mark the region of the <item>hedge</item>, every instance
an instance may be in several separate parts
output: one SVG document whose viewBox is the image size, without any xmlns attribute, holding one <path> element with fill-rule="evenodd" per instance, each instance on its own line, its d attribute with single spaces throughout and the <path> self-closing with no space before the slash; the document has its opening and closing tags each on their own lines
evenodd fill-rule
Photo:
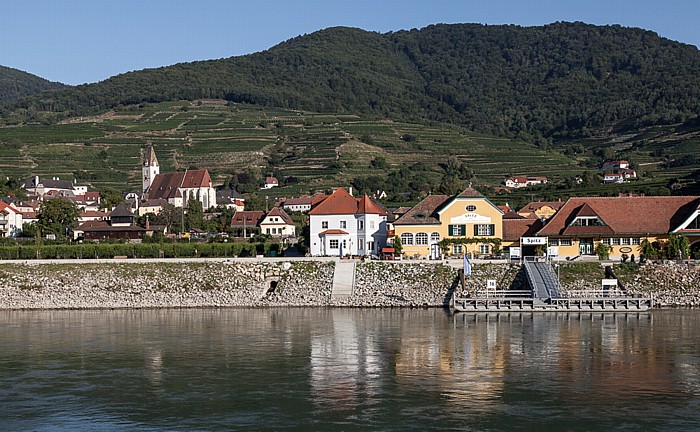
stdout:
<svg viewBox="0 0 700 432">
<path fill-rule="evenodd" d="M 266 254 L 272 251 L 279 252 L 280 245 L 276 243 L 175 243 L 155 244 L 151 243 L 131 244 L 96 244 L 87 243 L 80 245 L 48 245 L 38 246 L 32 245 L 0 246 L 0 260 L 17 259 L 27 260 L 36 259 L 69 259 L 92 258 L 112 258 L 116 256 L 124 256 L 130 258 L 172 258 L 195 257 L 232 257 L 236 256 L 245 257 Z"/>
</svg>

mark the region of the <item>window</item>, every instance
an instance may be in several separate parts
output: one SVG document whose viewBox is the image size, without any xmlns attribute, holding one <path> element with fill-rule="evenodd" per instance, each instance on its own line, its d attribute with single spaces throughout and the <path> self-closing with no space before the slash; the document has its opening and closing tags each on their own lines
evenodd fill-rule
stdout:
<svg viewBox="0 0 700 432">
<path fill-rule="evenodd" d="M 340 227 L 341 229 L 345 229 L 347 226 L 346 221 L 342 220 L 340 222 Z"/>
<path fill-rule="evenodd" d="M 430 238 L 430 243 L 432 244 L 439 243 L 440 241 L 440 234 L 437 232 L 432 232 Z"/>
<path fill-rule="evenodd" d="M 631 239 L 629 238 L 621 238 L 620 240 L 620 244 L 623 245 L 630 245 Z"/>
<path fill-rule="evenodd" d="M 328 229 L 328 221 L 322 221 L 321 224 L 322 229 Z"/>
<path fill-rule="evenodd" d="M 632 245 L 640 245 L 641 243 L 641 239 L 639 238 L 631 238 L 630 240 Z"/>
<path fill-rule="evenodd" d="M 605 225 L 599 218 L 595 217 L 577 217 L 570 226 L 603 226 Z"/>
<path fill-rule="evenodd" d="M 549 246 L 559 246 L 559 239 L 555 238 L 549 238 L 548 242 L 549 244 Z"/>
<path fill-rule="evenodd" d="M 423 232 L 419 233 L 417 233 L 415 237 L 415 244 L 418 245 L 427 245 L 428 243 L 428 234 Z"/>
<path fill-rule="evenodd" d="M 476 206 L 472 204 L 468 205 L 467 205 L 465 209 L 469 212 L 473 212 L 476 211 Z"/>
<path fill-rule="evenodd" d="M 372 230 L 375 229 L 375 221 L 371 220 L 369 224 L 369 228 Z"/>
<path fill-rule="evenodd" d="M 562 246 L 572 246 L 572 239 L 568 238 L 563 238 L 559 240 L 559 245 Z"/>
<path fill-rule="evenodd" d="M 411 233 L 402 233 L 400 237 L 403 245 L 413 245 L 413 234 Z"/>
<path fill-rule="evenodd" d="M 493 224 L 478 224 L 476 225 L 475 226 L 475 230 L 474 234 L 478 236 L 493 236 L 495 232 L 495 225 Z"/>
<path fill-rule="evenodd" d="M 358 249 L 360 250 L 364 250 L 364 239 L 359 239 L 358 242 Z"/>
<path fill-rule="evenodd" d="M 610 238 L 602 238 L 601 241 L 602 244 L 607 245 L 611 245 L 612 242 Z"/>
<path fill-rule="evenodd" d="M 485 255 L 490 253 L 490 245 L 488 244 L 480 244 L 479 247 L 479 253 L 481 254 L 485 254 Z"/>
<path fill-rule="evenodd" d="M 329 248 L 332 249 L 338 249 L 339 247 L 339 240 L 335 239 L 331 239 L 329 242 Z"/>
<path fill-rule="evenodd" d="M 612 240 L 611 244 L 614 245 L 620 245 L 620 238 L 614 238 L 610 239 Z"/>
<path fill-rule="evenodd" d="M 452 250 L 453 254 L 462 254 L 462 251 L 463 249 L 461 244 L 453 244 Z"/>
<path fill-rule="evenodd" d="M 358 230 L 360 231 L 364 230 L 364 220 L 358 220 Z"/>
<path fill-rule="evenodd" d="M 270 228 L 267 228 L 266 231 L 267 235 L 268 234 L 272 233 L 270 232 Z"/>
<path fill-rule="evenodd" d="M 466 226 L 464 225 L 448 225 L 448 235 L 453 236 L 461 236 L 465 234 L 466 230 L 465 231 Z"/>
</svg>

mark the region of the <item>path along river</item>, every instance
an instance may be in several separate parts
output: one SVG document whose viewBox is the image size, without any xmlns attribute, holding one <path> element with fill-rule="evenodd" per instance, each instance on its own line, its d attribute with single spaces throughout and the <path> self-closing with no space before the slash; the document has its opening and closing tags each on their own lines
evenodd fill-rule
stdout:
<svg viewBox="0 0 700 432">
<path fill-rule="evenodd" d="M 451 315 L 440 309 L 243 308 L 239 309 L 211 309 L 0 311 L 0 430 L 396 430 L 565 430 L 578 431 L 699 430 L 700 421 L 700 310 L 661 310 L 637 314 L 551 314 Z"/>
</svg>

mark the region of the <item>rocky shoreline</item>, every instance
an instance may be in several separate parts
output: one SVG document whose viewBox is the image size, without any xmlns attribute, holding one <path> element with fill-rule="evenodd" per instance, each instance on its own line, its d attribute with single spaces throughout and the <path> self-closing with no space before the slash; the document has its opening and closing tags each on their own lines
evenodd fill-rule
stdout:
<svg viewBox="0 0 700 432">
<path fill-rule="evenodd" d="M 48 264 L 28 263 L 0 263 L 0 309 L 68 309 L 133 308 L 338 306 L 345 307 L 441 307 L 447 305 L 453 292 L 461 292 L 455 269 L 441 262 L 425 262 L 405 263 L 375 262 L 358 263 L 356 269 L 356 287 L 352 296 L 344 298 L 333 298 L 332 293 L 334 262 L 329 260 L 231 261 L 204 262 L 80 263 L 65 262 Z M 667 264 L 647 264 L 622 279 L 630 293 L 653 296 L 658 307 L 700 307 L 700 267 L 671 263 Z M 468 281 L 467 290 L 485 286 L 488 279 L 496 280 L 501 289 L 525 289 L 525 281 L 519 267 L 505 264 L 477 264 Z M 565 290 L 590 289 L 597 281 L 576 280 L 562 284 Z"/>
</svg>

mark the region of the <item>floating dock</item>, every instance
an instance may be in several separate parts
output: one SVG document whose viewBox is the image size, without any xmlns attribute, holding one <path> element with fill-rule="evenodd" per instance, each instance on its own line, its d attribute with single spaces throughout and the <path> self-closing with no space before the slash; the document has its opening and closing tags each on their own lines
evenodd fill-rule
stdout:
<svg viewBox="0 0 700 432">
<path fill-rule="evenodd" d="M 478 291 L 471 297 L 453 296 L 452 303 L 453 309 L 457 312 L 504 312 L 508 311 L 567 312 L 627 312 L 646 311 L 653 308 L 653 298 L 631 296 L 617 286 L 617 280 L 614 287 L 598 290 L 576 291 L 564 293 L 560 286 L 559 281 L 549 262 L 534 259 L 524 260 L 524 267 L 531 290 L 505 290 L 487 289 Z M 462 287 L 466 284 L 462 278 Z"/>
</svg>

